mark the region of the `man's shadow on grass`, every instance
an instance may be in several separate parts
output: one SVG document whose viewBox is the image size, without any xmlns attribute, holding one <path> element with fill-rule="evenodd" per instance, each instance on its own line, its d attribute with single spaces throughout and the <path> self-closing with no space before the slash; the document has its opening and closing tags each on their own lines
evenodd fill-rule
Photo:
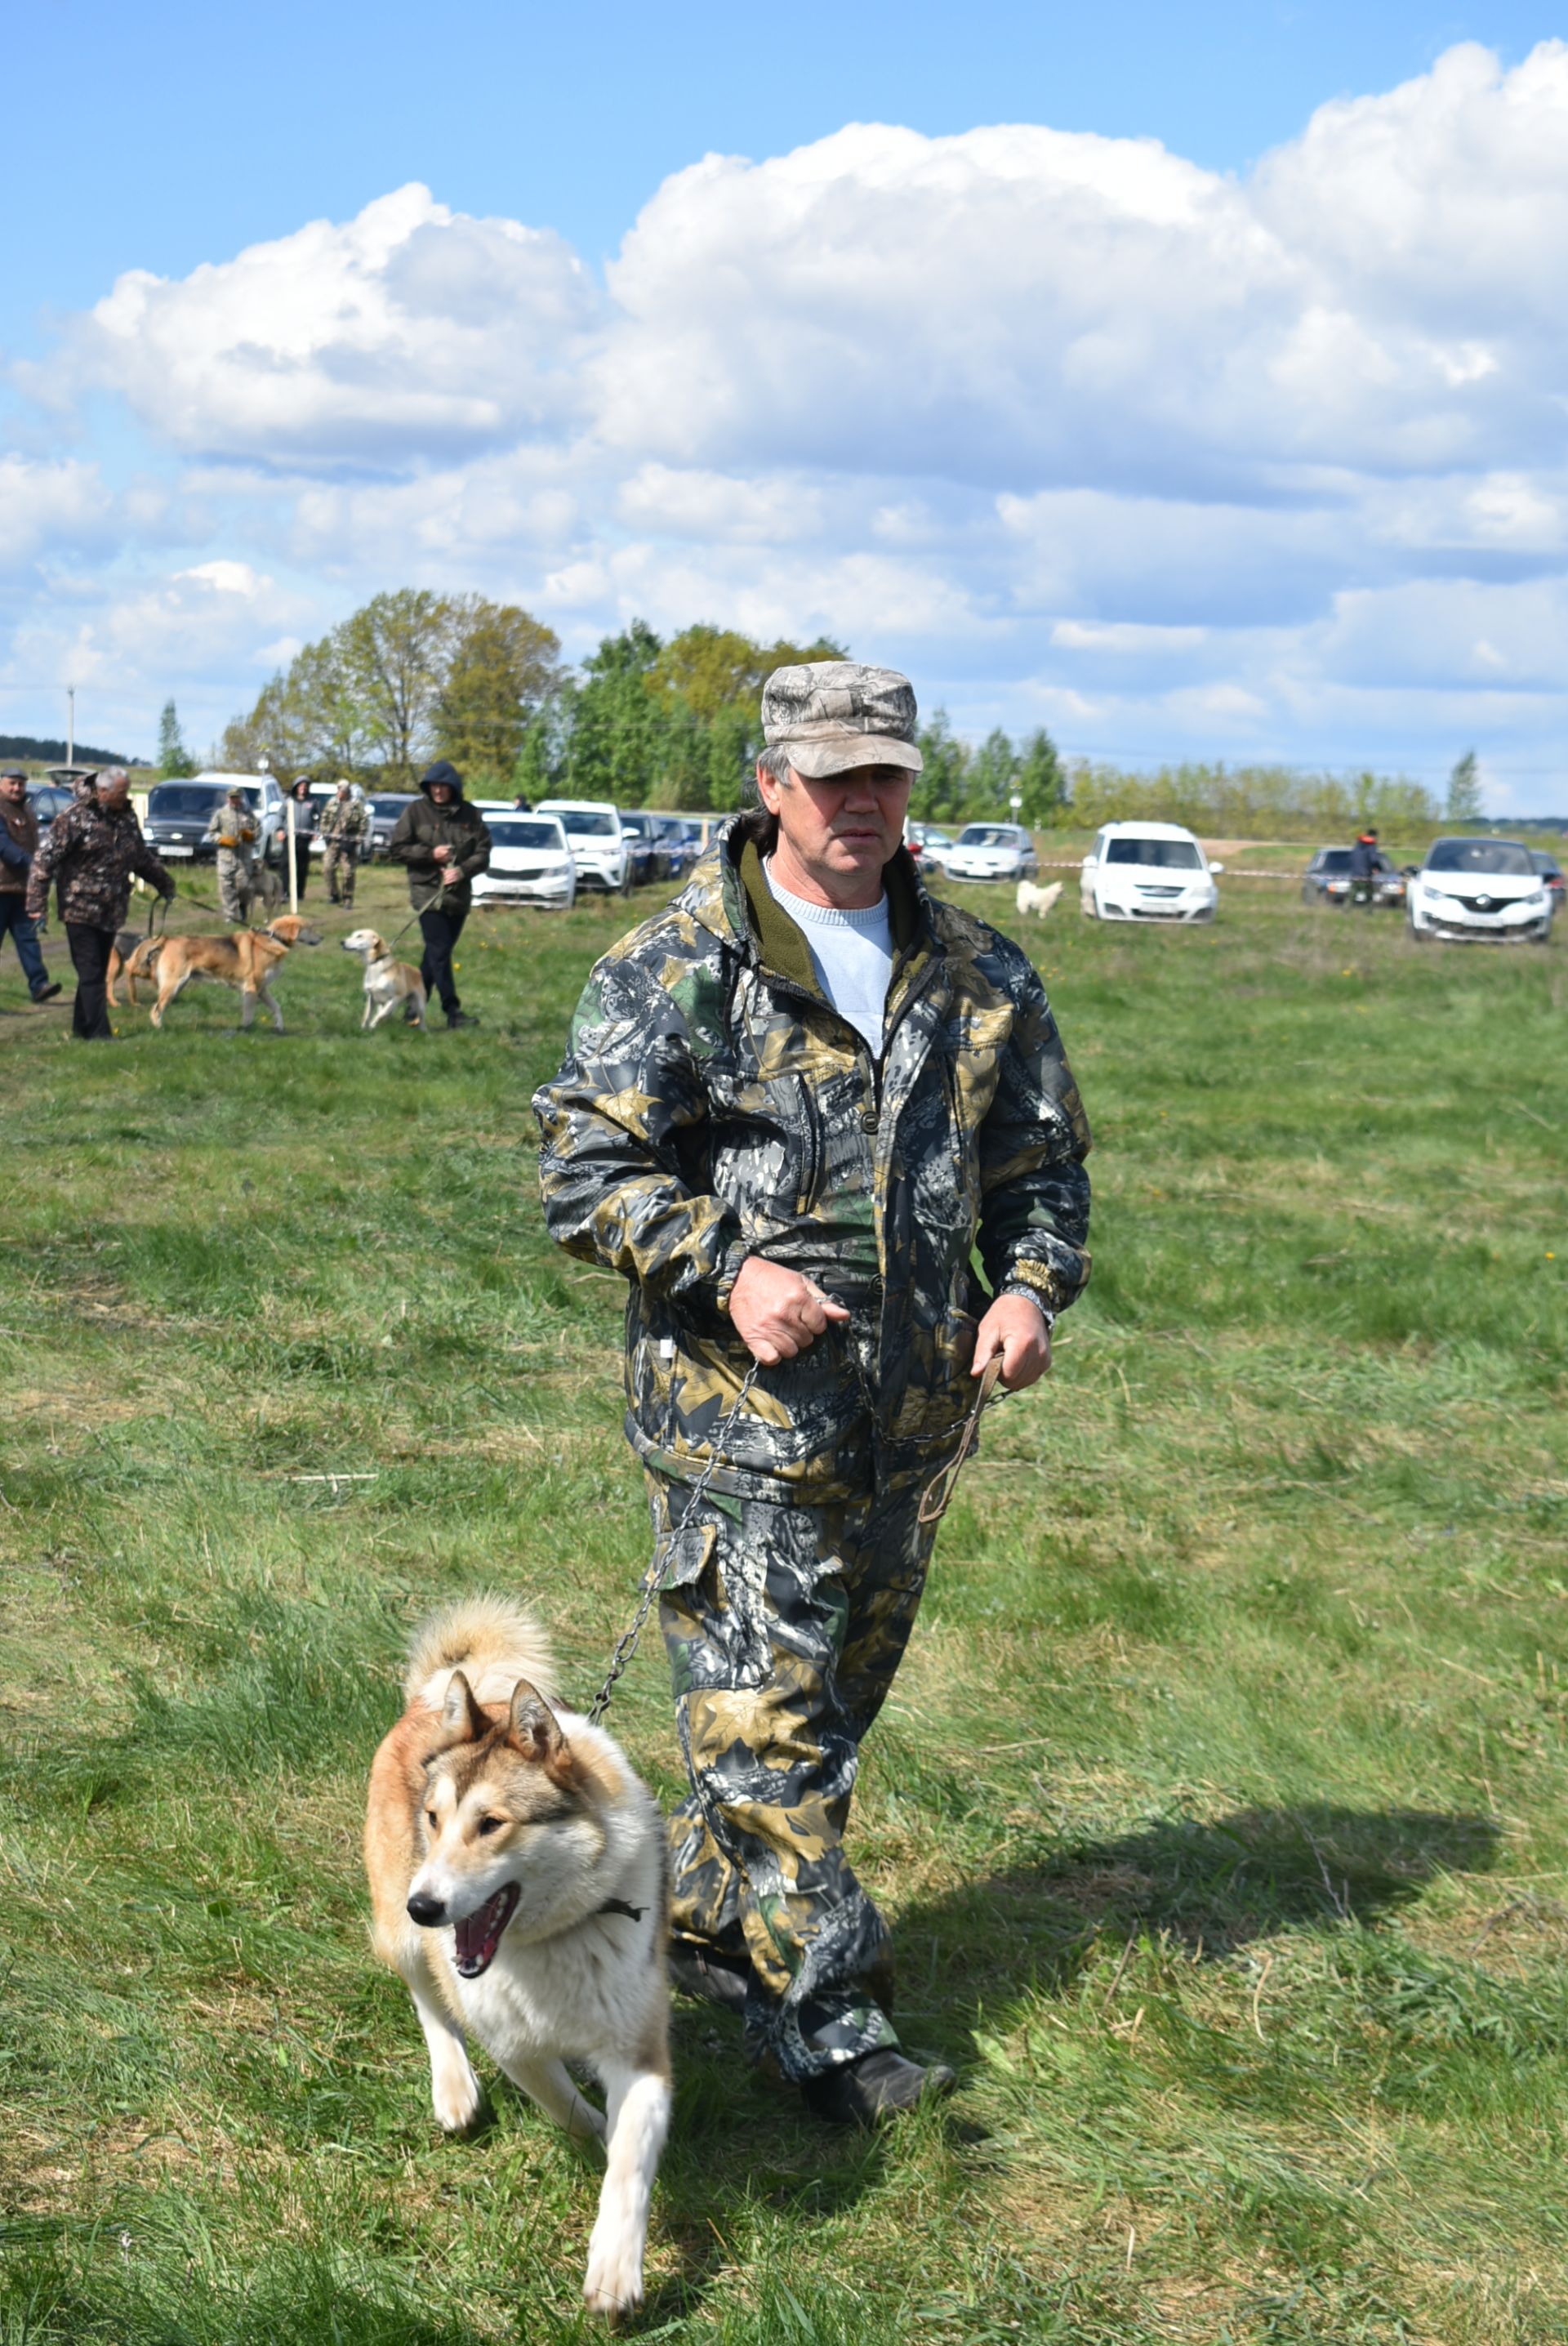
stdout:
<svg viewBox="0 0 1568 2346">
<path fill-rule="evenodd" d="M 1110 1837 L 1067 1841 L 1050 1857 L 985 1877 L 908 1909 L 900 1919 L 901 2001 L 943 2022 L 1031 1984 L 1056 1993 L 1066 1987 L 1105 1942 L 1128 1948 L 1143 1936 L 1175 1943 L 1196 1961 L 1215 1959 L 1295 1924 L 1370 1923 L 1410 1903 L 1442 1872 L 1488 1872 L 1501 1841 L 1497 1822 L 1484 1815 L 1411 1810 L 1366 1810 L 1305 1802 L 1293 1808 L 1249 1808 L 1207 1821 L 1179 1816 Z"/>
</svg>

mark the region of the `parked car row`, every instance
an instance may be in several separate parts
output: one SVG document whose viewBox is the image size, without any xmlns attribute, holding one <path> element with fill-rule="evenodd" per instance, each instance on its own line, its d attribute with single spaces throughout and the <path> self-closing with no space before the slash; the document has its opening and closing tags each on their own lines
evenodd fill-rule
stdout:
<svg viewBox="0 0 1568 2346">
<path fill-rule="evenodd" d="M 526 812 L 505 801 L 476 801 L 493 837 L 490 868 L 473 882 L 475 902 L 531 902 L 565 906 L 572 904 L 580 890 L 628 893 L 637 887 L 683 879 L 699 851 L 699 831 L 695 820 L 643 810 L 623 811 L 607 802 L 548 798 Z"/>
</svg>

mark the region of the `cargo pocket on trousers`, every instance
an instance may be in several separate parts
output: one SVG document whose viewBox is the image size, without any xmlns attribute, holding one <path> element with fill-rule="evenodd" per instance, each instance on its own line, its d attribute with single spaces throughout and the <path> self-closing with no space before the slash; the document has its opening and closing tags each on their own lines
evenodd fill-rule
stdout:
<svg viewBox="0 0 1568 2346">
<path fill-rule="evenodd" d="M 702 1576 L 714 1557 L 718 1543 L 718 1528 L 715 1523 L 697 1521 L 667 1528 L 657 1539 L 657 1587 L 661 1592 L 695 1585 Z"/>
</svg>

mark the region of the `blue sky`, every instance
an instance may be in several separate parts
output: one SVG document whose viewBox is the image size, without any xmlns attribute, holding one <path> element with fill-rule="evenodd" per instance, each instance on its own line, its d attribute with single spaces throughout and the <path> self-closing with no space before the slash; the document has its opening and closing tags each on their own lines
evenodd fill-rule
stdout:
<svg viewBox="0 0 1568 2346">
<path fill-rule="evenodd" d="M 58 683 L 78 675 L 87 732 L 144 747 L 168 690 L 204 741 L 290 650 L 376 586 L 416 580 L 514 594 L 547 617 L 574 653 L 627 615 L 830 627 L 904 663 L 966 729 L 1047 721 L 1067 748 L 1124 756 L 1261 755 L 1438 773 L 1474 739 L 1500 811 L 1568 800 L 1560 675 L 1564 567 L 1560 337 L 1544 291 L 1568 194 L 1549 157 L 1568 137 L 1547 14 L 1514 6 L 864 7 L 820 35 L 719 8 L 628 9 L 275 7 L 252 19 L 179 5 L 146 15 L 56 0 L 10 17 L 7 81 L 32 128 L 0 227 L 0 729 L 56 729 Z"/>
</svg>

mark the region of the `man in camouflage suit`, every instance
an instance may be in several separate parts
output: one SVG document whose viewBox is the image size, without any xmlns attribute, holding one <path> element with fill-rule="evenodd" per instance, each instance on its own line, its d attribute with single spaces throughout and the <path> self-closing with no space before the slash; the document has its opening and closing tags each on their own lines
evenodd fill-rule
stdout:
<svg viewBox="0 0 1568 2346">
<path fill-rule="evenodd" d="M 331 903 L 352 907 L 357 863 L 367 835 L 369 820 L 366 806 L 354 796 L 351 782 L 343 779 L 338 782 L 335 797 L 325 803 L 319 817 L 318 831 L 324 842 L 324 874 Z"/>
<path fill-rule="evenodd" d="M 928 898 L 901 839 L 911 776 L 920 770 L 912 688 L 895 672 L 826 661 L 776 670 L 764 690 L 760 809 L 728 824 L 675 903 L 626 938 L 589 976 L 561 1074 L 537 1094 L 545 1218 L 559 1243 L 627 1276 L 627 1434 L 648 1471 L 664 1628 L 691 1793 L 672 1821 L 676 1980 L 743 2011 L 748 2053 L 801 2086 L 809 2105 L 829 2120 L 868 2124 L 953 2081 L 903 2057 L 890 2020 L 891 1939 L 842 1848 L 860 1742 L 883 1702 L 913 1625 L 932 1545 L 920 1499 L 957 1451 L 981 1367 L 997 1354 L 1010 1387 L 1031 1383 L 1049 1363 L 1050 1323 L 1087 1279 L 1087 1127 L 1039 977 L 1021 950 L 967 913 Z M 991 1293 L 983 1301 L 970 1270 L 976 1246 Z"/>
<path fill-rule="evenodd" d="M 257 885 L 255 849 L 260 833 L 258 820 L 239 782 L 229 783 L 223 802 L 214 811 L 208 826 L 206 837 L 218 842 L 217 871 L 220 908 L 224 918 L 237 927 L 248 923 L 251 900 Z"/>
<path fill-rule="evenodd" d="M 34 922 L 44 917 L 50 884 L 57 880 L 62 914 L 77 981 L 72 1029 L 77 1039 L 111 1039 L 112 1034 L 107 1005 L 107 971 L 115 936 L 127 919 L 132 874 L 146 880 L 168 902 L 175 893 L 175 881 L 145 843 L 137 816 L 128 802 L 128 777 L 122 767 L 100 770 L 94 794 L 81 796 L 54 821 L 35 856 L 27 879 L 25 913 Z"/>
</svg>

